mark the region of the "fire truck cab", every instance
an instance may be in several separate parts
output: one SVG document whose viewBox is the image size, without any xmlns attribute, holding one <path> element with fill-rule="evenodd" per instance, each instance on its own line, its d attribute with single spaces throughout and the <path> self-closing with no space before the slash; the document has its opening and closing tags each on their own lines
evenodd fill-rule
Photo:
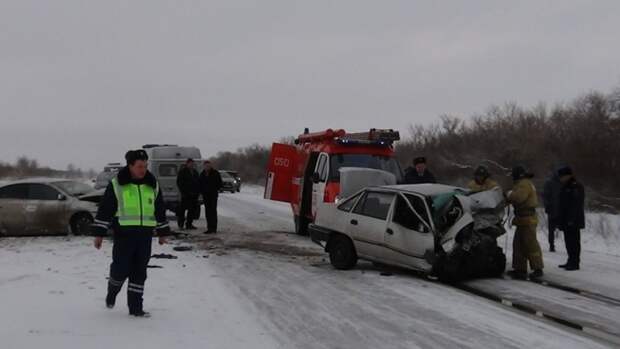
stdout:
<svg viewBox="0 0 620 349">
<path fill-rule="evenodd" d="M 368 132 L 348 133 L 342 129 L 335 130 L 329 129 L 321 132 L 311 133 L 307 129 L 295 140 L 294 145 L 277 143 L 273 144 L 268 164 L 264 199 L 286 202 L 291 204 L 294 216 L 296 234 L 306 235 L 308 225 L 314 221 L 319 206 L 333 204 L 339 200 L 340 188 L 340 169 L 348 167 L 369 168 L 386 171 L 395 175 L 398 183 L 402 182 L 402 170 L 394 155 L 393 143 L 400 139 L 399 132 L 392 130 L 372 129 Z"/>
</svg>

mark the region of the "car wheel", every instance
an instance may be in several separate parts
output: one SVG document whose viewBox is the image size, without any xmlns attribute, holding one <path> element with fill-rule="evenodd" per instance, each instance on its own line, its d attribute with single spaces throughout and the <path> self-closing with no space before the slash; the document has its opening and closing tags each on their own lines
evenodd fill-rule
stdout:
<svg viewBox="0 0 620 349">
<path fill-rule="evenodd" d="M 294 220 L 295 224 L 295 234 L 304 236 L 308 235 L 308 227 L 309 223 L 307 218 L 302 216 L 295 216 Z"/>
<path fill-rule="evenodd" d="M 355 267 L 358 258 L 353 244 L 351 240 L 347 237 L 343 235 L 334 235 L 330 240 L 328 244 L 328 253 L 329 251 L 330 262 L 334 268 L 341 270 L 347 270 Z"/>
<path fill-rule="evenodd" d="M 90 227 L 93 222 L 93 219 L 91 215 L 87 213 L 79 213 L 74 215 L 72 219 L 70 224 L 73 235 L 81 235 L 88 234 Z"/>
</svg>

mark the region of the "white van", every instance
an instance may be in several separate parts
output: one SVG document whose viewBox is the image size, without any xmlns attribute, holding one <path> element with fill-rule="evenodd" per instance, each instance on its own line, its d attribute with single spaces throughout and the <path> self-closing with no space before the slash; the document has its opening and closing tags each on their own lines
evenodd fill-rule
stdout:
<svg viewBox="0 0 620 349">
<path fill-rule="evenodd" d="M 148 144 L 143 146 L 149 158 L 148 165 L 149 171 L 158 179 L 167 208 L 174 212 L 180 202 L 180 194 L 176 182 L 178 171 L 188 158 L 192 158 L 199 165 L 202 161 L 201 151 L 196 147 L 188 146 Z"/>
</svg>

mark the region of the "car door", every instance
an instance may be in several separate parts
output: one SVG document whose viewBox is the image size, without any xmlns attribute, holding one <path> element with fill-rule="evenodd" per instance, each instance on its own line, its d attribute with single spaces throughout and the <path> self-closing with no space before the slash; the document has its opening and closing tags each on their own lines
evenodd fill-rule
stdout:
<svg viewBox="0 0 620 349">
<path fill-rule="evenodd" d="M 359 255 L 367 256 L 368 258 L 376 260 L 385 260 L 386 255 L 385 250 L 385 233 L 387 226 L 387 220 L 394 198 L 395 194 L 390 192 L 368 191 L 357 203 L 350 215 L 350 221 L 348 222 L 349 234 L 354 241 Z"/>
<path fill-rule="evenodd" d="M 286 144 L 273 143 L 267 167 L 267 178 L 265 187 L 264 198 L 270 200 L 292 203 L 296 201 L 294 197 L 294 193 L 299 187 L 299 177 L 294 181 L 296 175 L 297 165 L 297 150 L 295 146 Z"/>
<path fill-rule="evenodd" d="M 312 193 L 312 216 L 316 218 L 316 213 L 320 205 L 324 204 L 325 195 L 325 191 L 329 172 L 329 155 L 326 153 L 320 153 L 316 163 L 315 170 L 312 177 L 313 182 Z"/>
<path fill-rule="evenodd" d="M 385 232 L 385 243 L 387 250 L 387 258 L 395 263 L 424 270 L 430 270 L 431 266 L 424 258 L 426 251 L 434 252 L 434 238 L 428 218 L 428 212 L 426 205 L 422 196 L 398 194 L 395 200 L 394 208 L 391 213 L 387 228 Z"/>
<path fill-rule="evenodd" d="M 60 193 L 57 189 L 47 184 L 39 183 L 32 183 L 28 185 L 28 194 L 24 206 L 26 222 L 26 233 L 30 235 L 39 235 L 64 233 L 67 231 L 69 223 L 66 214 L 66 209 L 68 198 Z"/>
<path fill-rule="evenodd" d="M 13 184 L 0 188 L 0 234 L 5 235 L 21 235 L 25 234 L 25 227 L 26 223 L 24 206 L 27 194 L 27 184 Z"/>
</svg>

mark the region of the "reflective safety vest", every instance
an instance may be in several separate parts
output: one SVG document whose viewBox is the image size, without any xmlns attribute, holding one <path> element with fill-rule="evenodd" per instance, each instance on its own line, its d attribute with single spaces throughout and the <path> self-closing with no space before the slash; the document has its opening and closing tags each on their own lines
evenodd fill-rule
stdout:
<svg viewBox="0 0 620 349">
<path fill-rule="evenodd" d="M 130 183 L 125 185 L 120 185 L 117 178 L 113 178 L 112 182 L 118 205 L 116 216 L 120 226 L 134 226 L 155 227 L 157 224 L 155 216 L 155 199 L 159 192 L 159 185 L 155 189 L 150 186 L 145 184 L 139 185 Z"/>
</svg>

